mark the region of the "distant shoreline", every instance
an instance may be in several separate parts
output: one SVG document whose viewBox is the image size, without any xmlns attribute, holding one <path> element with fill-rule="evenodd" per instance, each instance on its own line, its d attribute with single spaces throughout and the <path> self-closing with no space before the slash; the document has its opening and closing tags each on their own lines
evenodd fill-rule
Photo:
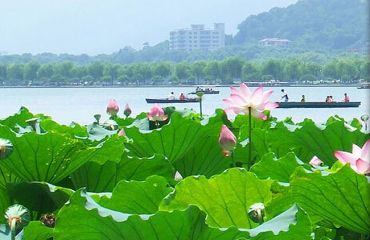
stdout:
<svg viewBox="0 0 370 240">
<path fill-rule="evenodd" d="M 233 85 L 142 85 L 120 86 L 0 86 L 0 88 L 50 88 L 54 89 L 59 88 L 73 88 L 82 89 L 87 88 L 85 89 L 94 88 L 175 88 L 180 87 L 195 88 L 199 86 L 204 87 L 214 88 L 223 87 L 229 87 L 233 86 L 236 87 L 240 86 L 235 84 Z M 264 87 L 282 87 L 286 88 L 291 87 L 359 87 L 359 85 L 357 84 L 322 84 L 314 85 L 302 84 L 298 84 L 296 85 L 293 84 L 289 85 L 264 85 Z M 253 86 L 248 85 L 251 87 L 259 87 L 256 85 L 251 85 Z"/>
</svg>

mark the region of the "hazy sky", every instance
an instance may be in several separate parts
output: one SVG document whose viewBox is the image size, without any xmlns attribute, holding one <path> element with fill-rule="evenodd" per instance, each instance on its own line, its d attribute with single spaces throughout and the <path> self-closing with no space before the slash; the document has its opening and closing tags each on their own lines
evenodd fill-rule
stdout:
<svg viewBox="0 0 370 240">
<path fill-rule="evenodd" d="M 39 53 L 43 52 L 79 54 L 84 53 L 90 54 L 111 53 L 125 46 L 131 46 L 139 50 L 146 41 L 153 45 L 169 38 L 169 32 L 175 29 L 189 27 L 190 24 L 203 23 L 208 27 L 213 27 L 213 22 L 224 22 L 226 26 L 226 33 L 234 35 L 237 31 L 237 25 L 250 15 L 266 11 L 274 7 L 284 7 L 296 2 L 297 0 L 157 0 L 0 0 L 0 53 Z"/>
</svg>

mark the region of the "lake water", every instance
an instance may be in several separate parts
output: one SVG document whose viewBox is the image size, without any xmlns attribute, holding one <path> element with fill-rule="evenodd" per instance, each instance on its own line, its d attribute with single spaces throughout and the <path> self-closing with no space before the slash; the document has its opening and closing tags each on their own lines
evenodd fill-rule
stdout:
<svg viewBox="0 0 370 240">
<path fill-rule="evenodd" d="M 122 117 L 122 112 L 126 102 L 130 105 L 134 115 L 149 110 L 152 105 L 146 103 L 145 98 L 160 98 L 167 97 L 169 92 L 173 91 L 177 97 L 181 92 L 186 93 L 192 92 L 195 88 L 187 87 L 163 87 L 161 88 L 0 88 L 0 119 L 4 118 L 17 112 L 21 106 L 26 106 L 32 113 L 43 113 L 52 117 L 56 121 L 64 124 L 68 124 L 73 121 L 83 124 L 89 124 L 94 120 L 93 115 L 97 113 L 101 113 L 104 119 L 108 117 L 105 112 L 107 101 L 112 98 L 117 100 L 120 105 L 121 109 L 119 113 Z M 283 119 L 287 117 L 293 117 L 293 121 L 300 121 L 306 118 L 311 118 L 318 122 L 324 122 L 329 116 L 338 115 L 348 120 L 359 117 L 364 114 L 369 114 L 369 89 L 358 89 L 354 87 L 284 87 L 288 93 L 290 101 L 300 101 L 301 95 L 306 95 L 306 101 L 324 101 L 327 95 L 332 95 L 335 101 L 342 101 L 344 93 L 347 93 L 352 101 L 362 101 L 359 108 L 310 109 L 274 109 L 271 114 L 279 119 Z M 225 108 L 222 99 L 229 97 L 230 91 L 228 87 L 219 87 L 215 90 L 220 90 L 220 94 L 216 95 L 205 95 L 203 102 L 203 113 L 208 115 L 214 113 L 215 108 Z M 188 103 L 184 104 L 173 104 L 177 109 L 192 108 L 199 111 L 199 103 Z M 271 100 L 275 101 L 279 101 L 281 96 L 281 87 L 275 88 L 264 88 L 274 90 Z M 169 106 L 165 104 L 161 106 Z"/>
</svg>

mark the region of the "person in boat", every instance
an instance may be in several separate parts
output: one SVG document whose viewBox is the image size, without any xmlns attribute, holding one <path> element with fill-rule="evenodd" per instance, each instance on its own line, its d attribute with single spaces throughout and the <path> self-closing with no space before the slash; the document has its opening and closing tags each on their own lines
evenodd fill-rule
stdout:
<svg viewBox="0 0 370 240">
<path fill-rule="evenodd" d="M 305 97 L 305 95 L 302 95 L 301 102 L 306 102 Z"/>
<path fill-rule="evenodd" d="M 283 89 L 280 91 L 282 92 L 282 96 L 281 99 L 285 101 L 283 102 L 288 102 L 289 100 L 289 98 L 287 92 Z"/>
<path fill-rule="evenodd" d="M 185 100 L 186 98 L 186 97 L 182 92 L 179 97 L 179 100 Z"/>
<path fill-rule="evenodd" d="M 331 103 L 332 101 L 333 103 L 333 96 L 327 96 L 325 102 Z"/>
<path fill-rule="evenodd" d="M 167 99 L 170 100 L 175 100 L 175 97 L 174 92 L 171 92 L 168 97 Z"/>
<path fill-rule="evenodd" d="M 348 96 L 346 92 L 344 95 L 344 100 L 342 101 L 346 102 L 350 102 L 349 96 Z"/>
</svg>

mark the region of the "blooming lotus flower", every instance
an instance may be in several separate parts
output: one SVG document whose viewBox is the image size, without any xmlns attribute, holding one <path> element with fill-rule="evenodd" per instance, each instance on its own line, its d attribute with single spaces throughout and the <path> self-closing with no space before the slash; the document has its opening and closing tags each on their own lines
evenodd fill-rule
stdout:
<svg viewBox="0 0 370 240">
<path fill-rule="evenodd" d="M 126 134 L 123 128 L 118 132 L 118 136 L 125 136 Z"/>
<path fill-rule="evenodd" d="M 323 164 L 323 160 L 322 162 L 317 156 L 315 156 L 310 160 L 309 164 L 313 166 L 313 167 L 317 167 Z"/>
<path fill-rule="evenodd" d="M 335 156 L 338 160 L 344 164 L 345 164 L 349 163 L 352 169 L 358 173 L 363 174 L 370 174 L 370 140 L 368 140 L 363 146 L 362 148 L 358 147 L 357 145 L 353 144 L 352 153 L 341 151 L 337 151 L 335 152 Z"/>
<path fill-rule="evenodd" d="M 236 138 L 234 134 L 226 127 L 228 126 L 223 125 L 221 129 L 220 135 L 219 138 L 219 142 L 223 150 L 225 156 L 229 156 L 230 155 L 230 151 L 233 150 L 236 144 Z"/>
<path fill-rule="evenodd" d="M 154 121 L 165 121 L 167 119 L 167 115 L 165 115 L 164 111 L 159 104 L 155 104 L 150 110 L 148 114 L 147 115 L 149 120 Z"/>
<path fill-rule="evenodd" d="M 117 114 L 119 110 L 119 107 L 117 101 L 113 99 L 109 100 L 106 111 L 109 115 L 113 116 Z"/>
<path fill-rule="evenodd" d="M 278 107 L 278 104 L 274 102 L 271 102 L 267 99 L 272 95 L 272 90 L 267 91 L 263 92 L 263 86 L 259 87 L 253 92 L 248 88 L 246 84 L 242 83 L 240 86 L 240 90 L 234 87 L 231 87 L 231 94 L 229 98 L 222 100 L 229 106 L 225 110 L 225 112 L 233 114 L 238 114 L 240 113 L 249 114 L 249 108 L 252 115 L 266 121 L 267 116 L 263 114 L 263 110 L 270 110 Z"/>
<path fill-rule="evenodd" d="M 128 117 L 132 112 L 132 111 L 128 104 L 126 104 L 125 107 L 124 112 L 123 112 L 126 117 Z"/>
</svg>

